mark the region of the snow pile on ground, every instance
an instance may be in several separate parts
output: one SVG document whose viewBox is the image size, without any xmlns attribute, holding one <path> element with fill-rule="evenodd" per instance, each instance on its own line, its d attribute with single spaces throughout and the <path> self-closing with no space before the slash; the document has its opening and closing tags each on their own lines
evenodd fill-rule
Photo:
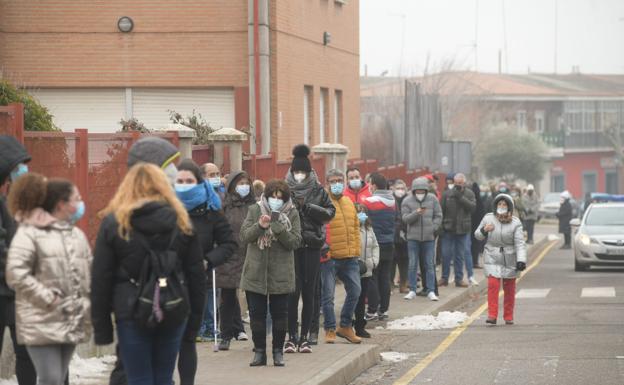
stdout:
<svg viewBox="0 0 624 385">
<path fill-rule="evenodd" d="M 18 385 L 18 383 L 15 375 L 9 379 L 0 379 L 0 385 Z"/>
<path fill-rule="evenodd" d="M 409 353 L 403 353 L 390 351 L 388 352 L 384 352 L 380 353 L 381 359 L 382 361 L 391 362 L 400 362 L 408 359 L 417 354 Z"/>
<path fill-rule="evenodd" d="M 76 381 L 82 378 L 95 378 L 103 376 L 110 372 L 111 368 L 117 358 L 111 355 L 102 357 L 82 358 L 75 354 L 70 363 L 70 382 Z"/>
<path fill-rule="evenodd" d="M 560 239 L 561 238 L 557 235 L 555 234 L 551 234 L 547 236 L 547 240 L 550 241 L 556 241 Z"/>
<path fill-rule="evenodd" d="M 469 316 L 463 312 L 451 312 L 445 311 L 439 313 L 438 316 L 426 315 L 419 315 L 407 317 L 393 321 L 387 323 L 387 329 L 394 330 L 431 330 L 455 328 L 465 321 Z"/>
</svg>

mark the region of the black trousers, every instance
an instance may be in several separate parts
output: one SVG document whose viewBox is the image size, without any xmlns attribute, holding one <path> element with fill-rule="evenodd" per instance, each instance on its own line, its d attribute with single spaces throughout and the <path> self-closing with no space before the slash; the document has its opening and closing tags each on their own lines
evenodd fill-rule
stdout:
<svg viewBox="0 0 624 385">
<path fill-rule="evenodd" d="M 479 257 L 483 249 L 483 242 L 478 240 L 474 237 L 474 233 L 472 233 L 471 236 L 471 252 L 473 263 L 473 267 L 475 267 L 479 266 Z"/>
<path fill-rule="evenodd" d="M 272 345 L 272 349 L 282 349 L 284 344 L 287 326 L 288 308 L 288 294 L 275 294 L 267 295 L 246 291 L 246 295 L 250 316 L 250 323 L 252 334 L 252 338 L 255 350 L 266 350 L 266 338 L 267 308 L 269 308 L 272 320 L 272 334 L 273 338 Z"/>
<path fill-rule="evenodd" d="M 320 273 L 316 285 L 315 303 L 314 304 L 313 316 L 310 329 L 310 333 L 314 333 L 318 334 L 320 330 L 320 320 L 321 298 L 321 290 Z"/>
<path fill-rule="evenodd" d="M 19 385 L 36 385 L 36 372 L 25 346 L 17 344 L 16 330 L 15 325 L 15 305 L 14 298 L 8 297 L 0 296 L 0 350 L 2 350 L 5 327 L 9 328 L 16 359 L 15 369 L 17 380 Z"/>
<path fill-rule="evenodd" d="M 365 312 L 367 293 L 370 280 L 371 282 L 371 277 L 362 277 L 360 280 L 361 287 L 361 291 L 356 308 L 354 314 L 355 318 L 354 325 L 355 330 L 364 330 L 367 323 L 365 319 Z"/>
<path fill-rule="evenodd" d="M 533 239 L 534 234 L 535 220 L 526 220 L 524 221 L 527 234 L 527 242 L 533 242 L 534 238 Z"/>
<path fill-rule="evenodd" d="M 407 249 L 407 243 L 395 243 L 393 264 L 391 280 L 393 284 L 396 280 L 396 271 L 398 266 L 399 276 L 399 280 L 401 284 L 407 283 L 408 277 L 408 267 L 409 261 Z"/>
<path fill-rule="evenodd" d="M 380 314 L 387 312 L 389 307 L 391 288 L 391 276 L 393 264 L 394 243 L 390 244 L 380 244 L 380 260 L 378 266 L 373 271 L 373 279 L 369 282 L 368 293 L 368 312 L 373 313 L 377 312 Z"/>
<path fill-rule="evenodd" d="M 221 333 L 223 339 L 232 339 L 237 337 L 239 333 L 244 331 L 244 328 L 242 324 L 240 304 L 238 298 L 236 288 L 222 288 L 221 290 L 220 319 L 221 323 L 220 327 Z"/>
<path fill-rule="evenodd" d="M 188 341 L 183 338 L 181 343 L 178 361 L 178 371 L 180 379 L 180 385 L 194 385 L 198 362 L 196 345 L 195 341 Z"/>
<path fill-rule="evenodd" d="M 565 232 L 564 235 L 564 245 L 566 246 L 570 246 L 571 244 L 571 232 Z"/>
<path fill-rule="evenodd" d="M 314 312 L 314 308 L 317 283 L 319 279 L 320 261 L 320 249 L 314 249 L 305 247 L 295 251 L 295 272 L 296 284 L 295 291 L 288 296 L 288 331 L 290 339 L 295 339 L 297 335 L 302 339 L 307 339 L 310 329 Z M 301 314 L 301 323 L 300 334 L 298 334 L 298 306 L 300 296 L 303 303 Z"/>
</svg>

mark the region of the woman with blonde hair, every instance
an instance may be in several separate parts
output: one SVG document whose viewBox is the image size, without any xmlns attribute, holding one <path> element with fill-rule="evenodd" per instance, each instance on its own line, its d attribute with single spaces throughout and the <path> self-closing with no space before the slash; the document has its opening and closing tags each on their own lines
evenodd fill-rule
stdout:
<svg viewBox="0 0 624 385">
<path fill-rule="evenodd" d="M 176 196 L 164 172 L 155 165 L 140 163 L 131 168 L 125 177 L 112 200 L 102 213 L 104 217 L 97 238 L 93 266 L 91 298 L 95 343 L 101 345 L 113 343 L 113 326 L 110 312 L 114 312 L 120 352 L 129 385 L 170 385 L 183 334 L 196 335 L 201 321 L 206 292 L 206 283 L 199 240 L 193 233 L 188 213 Z M 141 304 L 137 299 L 143 288 L 147 271 L 156 265 L 155 260 L 161 261 L 163 255 L 175 257 L 175 267 L 168 276 L 161 277 L 155 286 L 151 315 L 152 325 L 146 328 L 137 312 Z M 159 296 L 177 281 L 183 283 L 184 292 L 181 301 L 187 305 L 179 314 L 182 319 L 176 322 L 168 322 L 166 309 L 159 306 Z"/>
<path fill-rule="evenodd" d="M 87 341 L 90 335 L 89 314 L 89 284 L 91 261 L 91 251 L 84 233 L 73 225 L 84 215 L 85 207 L 78 190 L 70 181 L 62 179 L 48 179 L 36 173 L 29 173 L 19 178 L 11 187 L 8 203 L 11 212 L 19 223 L 19 227 L 11 243 L 6 264 L 6 280 L 8 285 L 15 290 L 16 302 L 16 328 L 18 342 L 26 347 L 36 370 L 38 385 L 60 385 L 64 383 L 72 356 L 77 344 Z"/>
</svg>

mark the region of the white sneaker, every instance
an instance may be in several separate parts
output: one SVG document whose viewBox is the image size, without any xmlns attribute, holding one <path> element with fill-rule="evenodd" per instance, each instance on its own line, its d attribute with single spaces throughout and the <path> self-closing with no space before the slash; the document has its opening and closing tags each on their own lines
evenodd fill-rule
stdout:
<svg viewBox="0 0 624 385">
<path fill-rule="evenodd" d="M 404 296 L 404 299 L 407 300 L 411 300 L 415 298 L 416 297 L 416 293 L 413 291 L 409 291 L 409 293 Z"/>
<path fill-rule="evenodd" d="M 472 276 L 473 277 L 469 277 L 469 280 L 468 278 L 470 284 L 476 286 L 480 285 L 479 284 L 479 282 Z"/>
<path fill-rule="evenodd" d="M 240 332 L 237 337 L 237 340 L 242 341 L 247 341 L 249 339 L 247 334 L 244 332 Z"/>
<path fill-rule="evenodd" d="M 434 292 L 429 292 L 427 296 L 429 300 L 434 301 L 438 301 L 438 298 Z"/>
</svg>

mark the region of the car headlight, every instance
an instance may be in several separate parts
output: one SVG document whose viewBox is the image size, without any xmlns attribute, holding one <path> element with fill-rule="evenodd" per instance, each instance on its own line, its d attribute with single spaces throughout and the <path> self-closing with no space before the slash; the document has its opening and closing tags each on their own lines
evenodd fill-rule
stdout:
<svg viewBox="0 0 624 385">
<path fill-rule="evenodd" d="M 596 243 L 596 241 L 586 234 L 579 234 L 578 237 L 578 239 L 581 243 L 582 244 L 586 246 L 590 245 L 590 243 Z"/>
</svg>

